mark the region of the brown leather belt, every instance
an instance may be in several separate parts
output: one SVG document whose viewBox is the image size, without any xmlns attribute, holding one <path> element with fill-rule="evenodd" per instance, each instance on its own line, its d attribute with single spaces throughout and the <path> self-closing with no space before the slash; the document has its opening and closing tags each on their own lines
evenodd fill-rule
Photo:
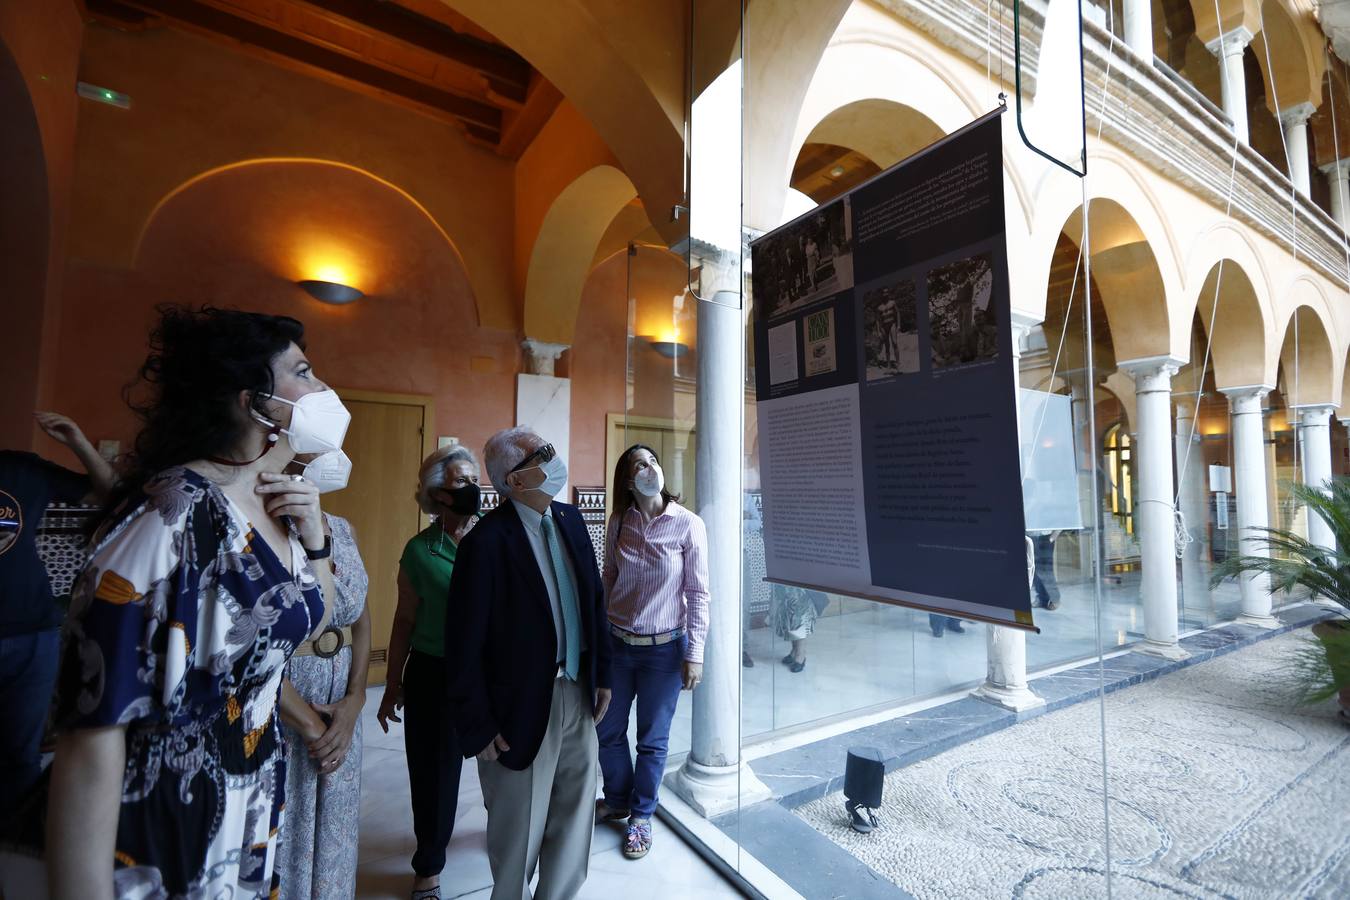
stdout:
<svg viewBox="0 0 1350 900">
<path fill-rule="evenodd" d="M 302 641 L 292 654 L 294 656 L 315 656 L 328 659 L 337 655 L 343 647 L 348 646 L 352 643 L 353 638 L 351 626 L 336 627 L 330 625 L 321 633 L 317 639 Z"/>
</svg>

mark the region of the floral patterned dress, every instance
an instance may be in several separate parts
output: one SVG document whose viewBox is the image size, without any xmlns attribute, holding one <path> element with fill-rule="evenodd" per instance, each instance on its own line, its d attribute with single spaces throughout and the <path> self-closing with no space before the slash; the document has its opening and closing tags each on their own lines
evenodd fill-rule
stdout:
<svg viewBox="0 0 1350 900">
<path fill-rule="evenodd" d="M 363 732 L 361 721 L 358 717 L 347 754 L 336 771 L 320 776 L 301 736 L 291 728 L 282 728 L 288 747 L 286 824 L 282 833 L 278 868 L 282 898 L 323 900 L 355 896 Z M 336 596 L 331 625 L 340 628 L 357 622 L 365 606 L 369 580 L 348 520 L 325 513 L 331 534 Z M 349 644 L 332 657 L 294 656 L 287 665 L 287 676 L 303 699 L 311 703 L 334 704 L 346 695 L 353 650 Z"/>
<path fill-rule="evenodd" d="M 62 728 L 126 725 L 126 765 L 114 860 L 115 894 L 120 898 L 254 898 L 271 896 L 276 888 L 273 867 L 284 802 L 285 755 L 277 711 L 285 660 L 322 618 L 324 598 L 294 531 L 281 551 L 289 566 L 256 533 L 240 509 L 204 477 L 182 467 L 166 470 L 151 480 L 95 538 L 93 551 L 73 590 L 57 710 Z"/>
</svg>

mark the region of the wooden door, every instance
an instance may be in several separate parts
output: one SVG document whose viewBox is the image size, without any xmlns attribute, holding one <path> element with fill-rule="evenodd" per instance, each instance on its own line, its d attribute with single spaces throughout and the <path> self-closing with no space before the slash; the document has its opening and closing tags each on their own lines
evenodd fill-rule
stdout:
<svg viewBox="0 0 1350 900">
<path fill-rule="evenodd" d="M 613 470 L 618 458 L 626 448 L 637 442 L 655 448 L 660 456 L 669 489 L 682 497 L 682 503 L 687 509 L 695 510 L 695 464 L 697 440 L 694 430 L 669 419 L 612 413 L 607 415 L 606 478 L 606 510 L 612 508 L 613 485 L 609 483 L 613 477 Z"/>
<path fill-rule="evenodd" d="M 424 519 L 413 497 L 419 469 L 430 430 L 428 401 L 418 397 L 396 398 L 363 392 L 339 391 L 353 418 L 343 446 L 354 465 L 348 488 L 323 496 L 322 508 L 351 521 L 370 581 L 367 602 L 371 613 L 372 645 L 368 684 L 384 683 L 390 631 L 397 599 L 396 576 L 402 550 L 407 540 L 424 526 Z"/>
</svg>

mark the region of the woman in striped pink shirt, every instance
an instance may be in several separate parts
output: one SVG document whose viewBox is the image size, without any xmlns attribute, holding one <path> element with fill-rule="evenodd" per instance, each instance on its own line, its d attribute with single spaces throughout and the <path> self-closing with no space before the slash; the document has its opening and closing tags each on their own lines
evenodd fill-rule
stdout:
<svg viewBox="0 0 1350 900">
<path fill-rule="evenodd" d="M 666 761 L 670 727 L 681 689 L 692 690 L 701 680 L 703 652 L 708 627 L 707 542 L 705 525 L 698 516 L 679 505 L 679 498 L 666 489 L 663 471 L 652 448 L 635 444 L 622 454 L 615 468 L 613 510 L 608 524 L 603 575 L 611 634 L 613 691 L 610 708 L 598 728 L 599 758 L 604 780 L 604 798 L 596 807 L 601 821 L 628 820 L 623 852 L 631 860 L 645 856 L 652 844 L 651 822 Z M 628 737 L 629 713 L 635 699 L 637 703 L 636 765 L 632 759 Z"/>
</svg>

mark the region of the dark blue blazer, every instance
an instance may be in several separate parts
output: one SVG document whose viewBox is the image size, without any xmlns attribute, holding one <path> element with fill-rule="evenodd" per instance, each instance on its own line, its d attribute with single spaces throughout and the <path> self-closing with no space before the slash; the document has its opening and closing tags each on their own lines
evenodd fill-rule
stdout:
<svg viewBox="0 0 1350 900">
<path fill-rule="evenodd" d="M 498 507 L 484 516 L 464 538 L 457 551 L 449 588 L 445 643 L 448 698 L 462 753 L 467 757 L 477 754 L 500 732 L 511 748 L 499 758 L 509 768 L 522 771 L 532 763 L 547 730 L 557 665 L 557 636 L 546 586 L 515 504 L 504 498 Z M 550 505 L 565 551 L 570 554 L 576 575 L 583 632 L 588 650 L 582 657 L 578 681 L 593 704 L 596 688 L 610 688 L 610 655 L 602 583 L 591 541 L 578 508 L 555 501 Z"/>
</svg>

